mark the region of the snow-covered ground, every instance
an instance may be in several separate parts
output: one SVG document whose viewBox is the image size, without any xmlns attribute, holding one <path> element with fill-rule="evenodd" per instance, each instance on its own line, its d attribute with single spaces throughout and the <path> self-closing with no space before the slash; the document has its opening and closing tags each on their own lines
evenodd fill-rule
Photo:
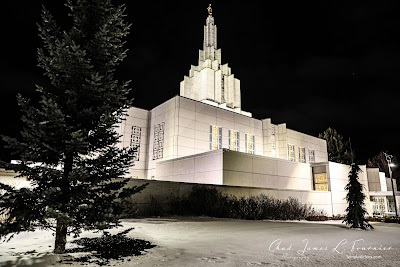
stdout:
<svg viewBox="0 0 400 267">
<path fill-rule="evenodd" d="M 109 231 L 115 233 L 134 226 L 129 236 L 150 241 L 157 246 L 148 250 L 144 255 L 129 257 L 130 261 L 118 262 L 111 262 L 113 266 L 125 267 L 130 266 L 177 266 L 181 267 L 202 266 L 316 266 L 375 266 L 400 266 L 400 224 L 374 223 L 375 230 L 351 230 L 339 221 L 316 222 L 298 221 L 279 222 L 275 221 L 252 221 L 228 219 L 174 217 L 166 218 L 131 219 L 123 221 L 124 227 Z M 0 266 L 15 267 L 29 266 L 34 267 L 59 266 L 80 266 L 77 262 L 75 265 L 58 263 L 60 256 L 52 254 L 54 238 L 51 232 L 38 231 L 27 233 L 22 233 L 13 238 L 10 242 L 0 244 Z M 84 233 L 82 237 L 99 235 L 92 233 Z M 69 255 L 63 255 L 65 259 Z"/>
</svg>

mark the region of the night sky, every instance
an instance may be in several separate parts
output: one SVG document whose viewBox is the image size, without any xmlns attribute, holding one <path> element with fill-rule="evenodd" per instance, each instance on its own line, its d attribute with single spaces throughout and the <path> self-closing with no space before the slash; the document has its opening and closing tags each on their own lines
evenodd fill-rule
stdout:
<svg viewBox="0 0 400 267">
<path fill-rule="evenodd" d="M 286 123 L 287 128 L 316 136 L 329 127 L 334 128 L 347 139 L 349 138 L 358 160 L 365 164 L 367 159 L 383 150 L 400 157 L 400 145 L 397 130 L 400 116 L 397 92 L 400 88 L 400 31 L 400 17 L 394 1 L 259 1 L 255 3 L 240 1 L 120 1 L 115 3 L 126 3 L 127 20 L 132 23 L 131 32 L 127 40 L 128 56 L 121 65 L 117 77 L 121 80 L 132 80 L 132 94 L 135 107 L 150 109 L 179 94 L 179 84 L 188 73 L 191 65 L 197 65 L 198 53 L 203 43 L 203 29 L 207 15 L 207 7 L 211 2 L 218 31 L 218 48 L 222 48 L 222 64 L 228 63 L 233 73 L 241 82 L 242 109 L 251 112 L 256 119 L 271 118 L 273 124 Z M 67 30 L 70 22 L 66 14 L 67 10 L 62 1 L 38 0 L 33 1 L 21 0 L 2 3 L 1 29 L 0 84 L 0 134 L 15 135 L 21 128 L 15 94 L 19 92 L 26 97 L 34 97 L 34 84 L 44 84 L 43 71 L 37 67 L 36 49 L 42 46 L 36 25 L 40 20 L 41 4 L 52 12 L 61 27 Z M 6 157 L 4 150 L 0 156 Z"/>
</svg>

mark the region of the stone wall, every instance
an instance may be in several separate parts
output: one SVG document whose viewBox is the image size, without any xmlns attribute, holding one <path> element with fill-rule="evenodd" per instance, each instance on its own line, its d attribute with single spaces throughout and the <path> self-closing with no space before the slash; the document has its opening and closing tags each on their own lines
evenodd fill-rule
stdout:
<svg viewBox="0 0 400 267">
<path fill-rule="evenodd" d="M 146 183 L 149 183 L 143 191 L 132 196 L 132 201 L 139 210 L 137 215 L 146 215 L 147 211 L 151 211 L 153 209 L 161 209 L 165 211 L 171 211 L 171 202 L 178 199 L 182 199 L 189 194 L 193 186 L 199 185 L 195 183 L 188 183 L 139 179 L 131 179 L 127 186 L 139 186 Z M 217 188 L 221 193 L 238 197 L 248 197 L 263 194 L 269 195 L 277 199 L 287 199 L 290 197 L 297 198 L 301 204 L 308 204 L 315 203 L 311 205 L 317 209 L 324 209 L 327 215 L 332 215 L 331 192 L 317 191 L 293 190 L 286 190 L 270 189 L 251 187 L 246 187 L 219 185 L 213 185 L 213 187 Z"/>
</svg>

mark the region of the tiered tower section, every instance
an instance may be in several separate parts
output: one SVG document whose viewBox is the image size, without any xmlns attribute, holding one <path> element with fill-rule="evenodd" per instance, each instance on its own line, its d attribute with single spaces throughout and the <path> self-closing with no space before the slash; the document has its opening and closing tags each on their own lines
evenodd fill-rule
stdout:
<svg viewBox="0 0 400 267">
<path fill-rule="evenodd" d="M 239 113 L 251 117 L 251 113 L 247 112 L 241 110 L 240 80 L 234 77 L 228 64 L 221 65 L 221 49 L 217 49 L 217 27 L 214 23 L 214 17 L 212 16 L 210 6 L 209 9 L 209 14 L 206 20 L 206 24 L 204 27 L 204 33 L 203 50 L 199 50 L 199 57 L 198 66 L 191 66 L 189 73 L 189 76 L 184 76 L 184 80 L 180 84 L 180 95 L 192 99 L 203 102 Z"/>
</svg>

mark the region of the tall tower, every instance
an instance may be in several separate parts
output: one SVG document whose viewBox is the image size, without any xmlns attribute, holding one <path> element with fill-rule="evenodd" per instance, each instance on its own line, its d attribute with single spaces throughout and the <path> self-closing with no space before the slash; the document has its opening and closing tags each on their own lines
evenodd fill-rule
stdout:
<svg viewBox="0 0 400 267">
<path fill-rule="evenodd" d="M 208 8 L 208 15 L 204 29 L 203 50 L 199 50 L 198 66 L 194 66 L 192 65 L 189 71 L 189 76 L 184 76 L 184 80 L 180 84 L 180 95 L 192 99 L 203 102 L 226 109 L 251 117 L 251 113 L 247 112 L 241 110 L 240 80 L 234 77 L 228 64 L 221 65 L 221 49 L 217 49 L 217 27 L 214 23 L 214 17 L 212 16 L 211 3 Z"/>
</svg>

